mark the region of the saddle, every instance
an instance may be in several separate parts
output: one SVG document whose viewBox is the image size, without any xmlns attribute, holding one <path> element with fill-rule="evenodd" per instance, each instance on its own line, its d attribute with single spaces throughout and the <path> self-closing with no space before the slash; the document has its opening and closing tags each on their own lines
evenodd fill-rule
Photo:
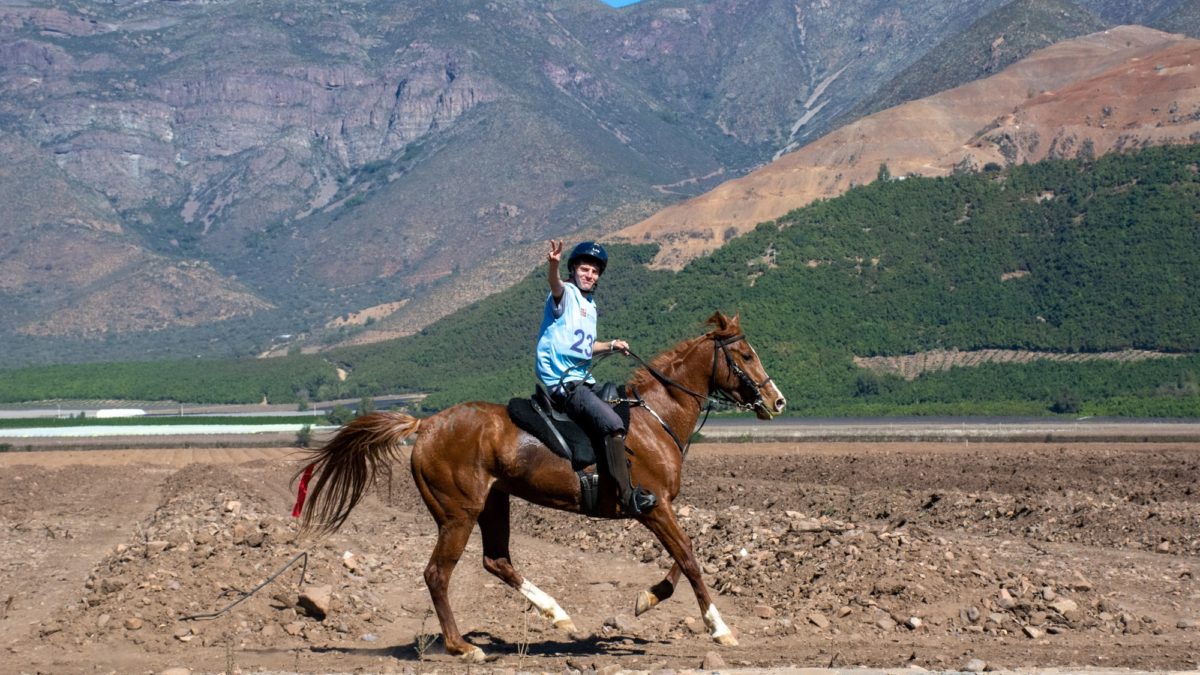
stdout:
<svg viewBox="0 0 1200 675">
<path fill-rule="evenodd" d="M 580 478 L 584 512 L 593 513 L 598 492 L 598 474 L 584 470 L 596 463 L 598 454 L 604 451 L 604 438 L 590 438 L 586 432 L 563 412 L 555 407 L 547 391 L 539 384 L 531 398 L 512 398 L 507 405 L 507 412 L 517 427 L 531 434 L 556 454 L 570 461 L 572 468 Z M 605 382 L 597 388 L 596 393 L 603 401 L 623 400 L 613 408 L 627 430 L 629 425 L 630 405 L 623 401 L 626 397 L 625 387 Z"/>
<path fill-rule="evenodd" d="M 603 452 L 603 438 L 589 438 L 588 434 L 562 411 L 554 406 L 547 391 L 539 384 L 531 398 L 512 398 L 507 405 L 507 411 L 514 424 L 532 435 L 548 447 L 556 454 L 569 460 L 575 471 L 596 464 L 597 452 Z M 602 400 L 609 401 L 626 398 L 624 388 L 608 382 L 598 386 L 596 393 Z M 613 407 L 627 429 L 629 422 L 629 403 L 621 403 Z"/>
</svg>

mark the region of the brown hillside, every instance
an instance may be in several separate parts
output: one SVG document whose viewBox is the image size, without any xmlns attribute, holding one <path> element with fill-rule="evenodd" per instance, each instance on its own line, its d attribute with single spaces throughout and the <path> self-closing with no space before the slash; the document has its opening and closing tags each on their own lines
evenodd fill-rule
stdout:
<svg viewBox="0 0 1200 675">
<path fill-rule="evenodd" d="M 1119 351 L 1084 353 L 1045 352 L 1009 349 L 989 349 L 965 351 L 939 349 L 919 353 L 896 356 L 853 357 L 853 362 L 858 366 L 879 374 L 900 376 L 907 380 L 914 380 L 926 373 L 946 371 L 955 368 L 971 367 L 996 363 L 1014 363 L 1023 364 L 1035 361 L 1049 361 L 1075 363 L 1093 361 L 1131 362 L 1163 358 L 1180 358 L 1183 354 L 1131 349 Z"/>
<path fill-rule="evenodd" d="M 243 284 L 218 272 L 207 262 L 172 260 L 144 248 L 136 237 L 129 237 L 121 218 L 104 196 L 74 180 L 50 161 L 30 159 L 30 143 L 11 135 L 0 138 L 0 185 L 4 207 L 0 212 L 0 299 L 14 301 L 20 311 L 0 314 L 0 328 L 25 335 L 92 338 L 110 334 L 164 329 L 171 326 L 192 326 L 253 313 L 273 306 Z"/>
<path fill-rule="evenodd" d="M 173 326 L 195 326 L 251 314 L 257 311 L 270 309 L 272 305 L 238 283 L 222 276 L 207 263 L 200 261 L 172 261 L 155 255 L 140 253 L 130 256 L 129 264 L 106 275 L 102 281 L 92 284 L 61 309 L 40 317 L 18 328 L 18 332 L 27 335 L 96 337 L 104 334 L 159 330 Z M 128 308 L 123 311 L 113 311 L 114 307 Z"/>
<path fill-rule="evenodd" d="M 884 163 L 892 175 L 944 176 L 957 168 L 979 169 L 989 162 L 1006 163 L 1032 162 L 1051 157 L 1073 157 L 1147 145 L 1200 141 L 1200 41 L 1136 26 L 1125 26 L 1053 45 L 1027 57 L 994 76 L 877 113 L 838 130 L 739 179 L 729 181 L 700 196 L 662 210 L 651 217 L 613 235 L 614 240 L 634 242 L 655 241 L 663 245 L 655 265 L 677 269 L 694 258 L 713 250 L 732 237 L 818 199 L 837 196 L 852 186 L 873 181 Z"/>
</svg>

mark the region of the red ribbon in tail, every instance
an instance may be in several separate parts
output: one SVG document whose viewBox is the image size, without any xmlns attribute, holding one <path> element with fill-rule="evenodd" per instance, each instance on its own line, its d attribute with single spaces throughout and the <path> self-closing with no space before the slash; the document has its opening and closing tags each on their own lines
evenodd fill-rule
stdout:
<svg viewBox="0 0 1200 675">
<path fill-rule="evenodd" d="M 308 484 L 311 478 L 316 463 L 312 463 L 305 468 L 298 486 L 297 497 L 295 504 L 292 511 L 292 517 L 296 518 L 300 517 L 307 493 L 308 489 Z"/>
</svg>

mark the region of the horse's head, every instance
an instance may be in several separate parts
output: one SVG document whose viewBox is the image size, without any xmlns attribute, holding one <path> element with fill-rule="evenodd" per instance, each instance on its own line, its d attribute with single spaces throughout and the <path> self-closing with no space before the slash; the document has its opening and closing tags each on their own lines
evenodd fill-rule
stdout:
<svg viewBox="0 0 1200 675">
<path fill-rule="evenodd" d="M 707 334 L 715 344 L 711 387 L 715 390 L 725 393 L 738 405 L 754 411 L 759 419 L 767 420 L 782 412 L 786 404 L 786 399 L 767 373 L 761 361 L 740 327 L 738 316 L 728 317 L 717 311 L 708 321 L 715 328 Z"/>
</svg>

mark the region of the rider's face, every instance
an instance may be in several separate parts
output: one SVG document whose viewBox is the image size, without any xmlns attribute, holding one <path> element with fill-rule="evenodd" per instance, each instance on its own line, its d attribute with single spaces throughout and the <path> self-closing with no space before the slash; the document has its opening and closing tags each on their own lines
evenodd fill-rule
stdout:
<svg viewBox="0 0 1200 675">
<path fill-rule="evenodd" d="M 593 290 L 600 275 L 600 271 L 597 265 L 586 262 L 580 262 L 575 266 L 574 277 L 576 286 L 582 291 L 589 292 Z"/>
</svg>

